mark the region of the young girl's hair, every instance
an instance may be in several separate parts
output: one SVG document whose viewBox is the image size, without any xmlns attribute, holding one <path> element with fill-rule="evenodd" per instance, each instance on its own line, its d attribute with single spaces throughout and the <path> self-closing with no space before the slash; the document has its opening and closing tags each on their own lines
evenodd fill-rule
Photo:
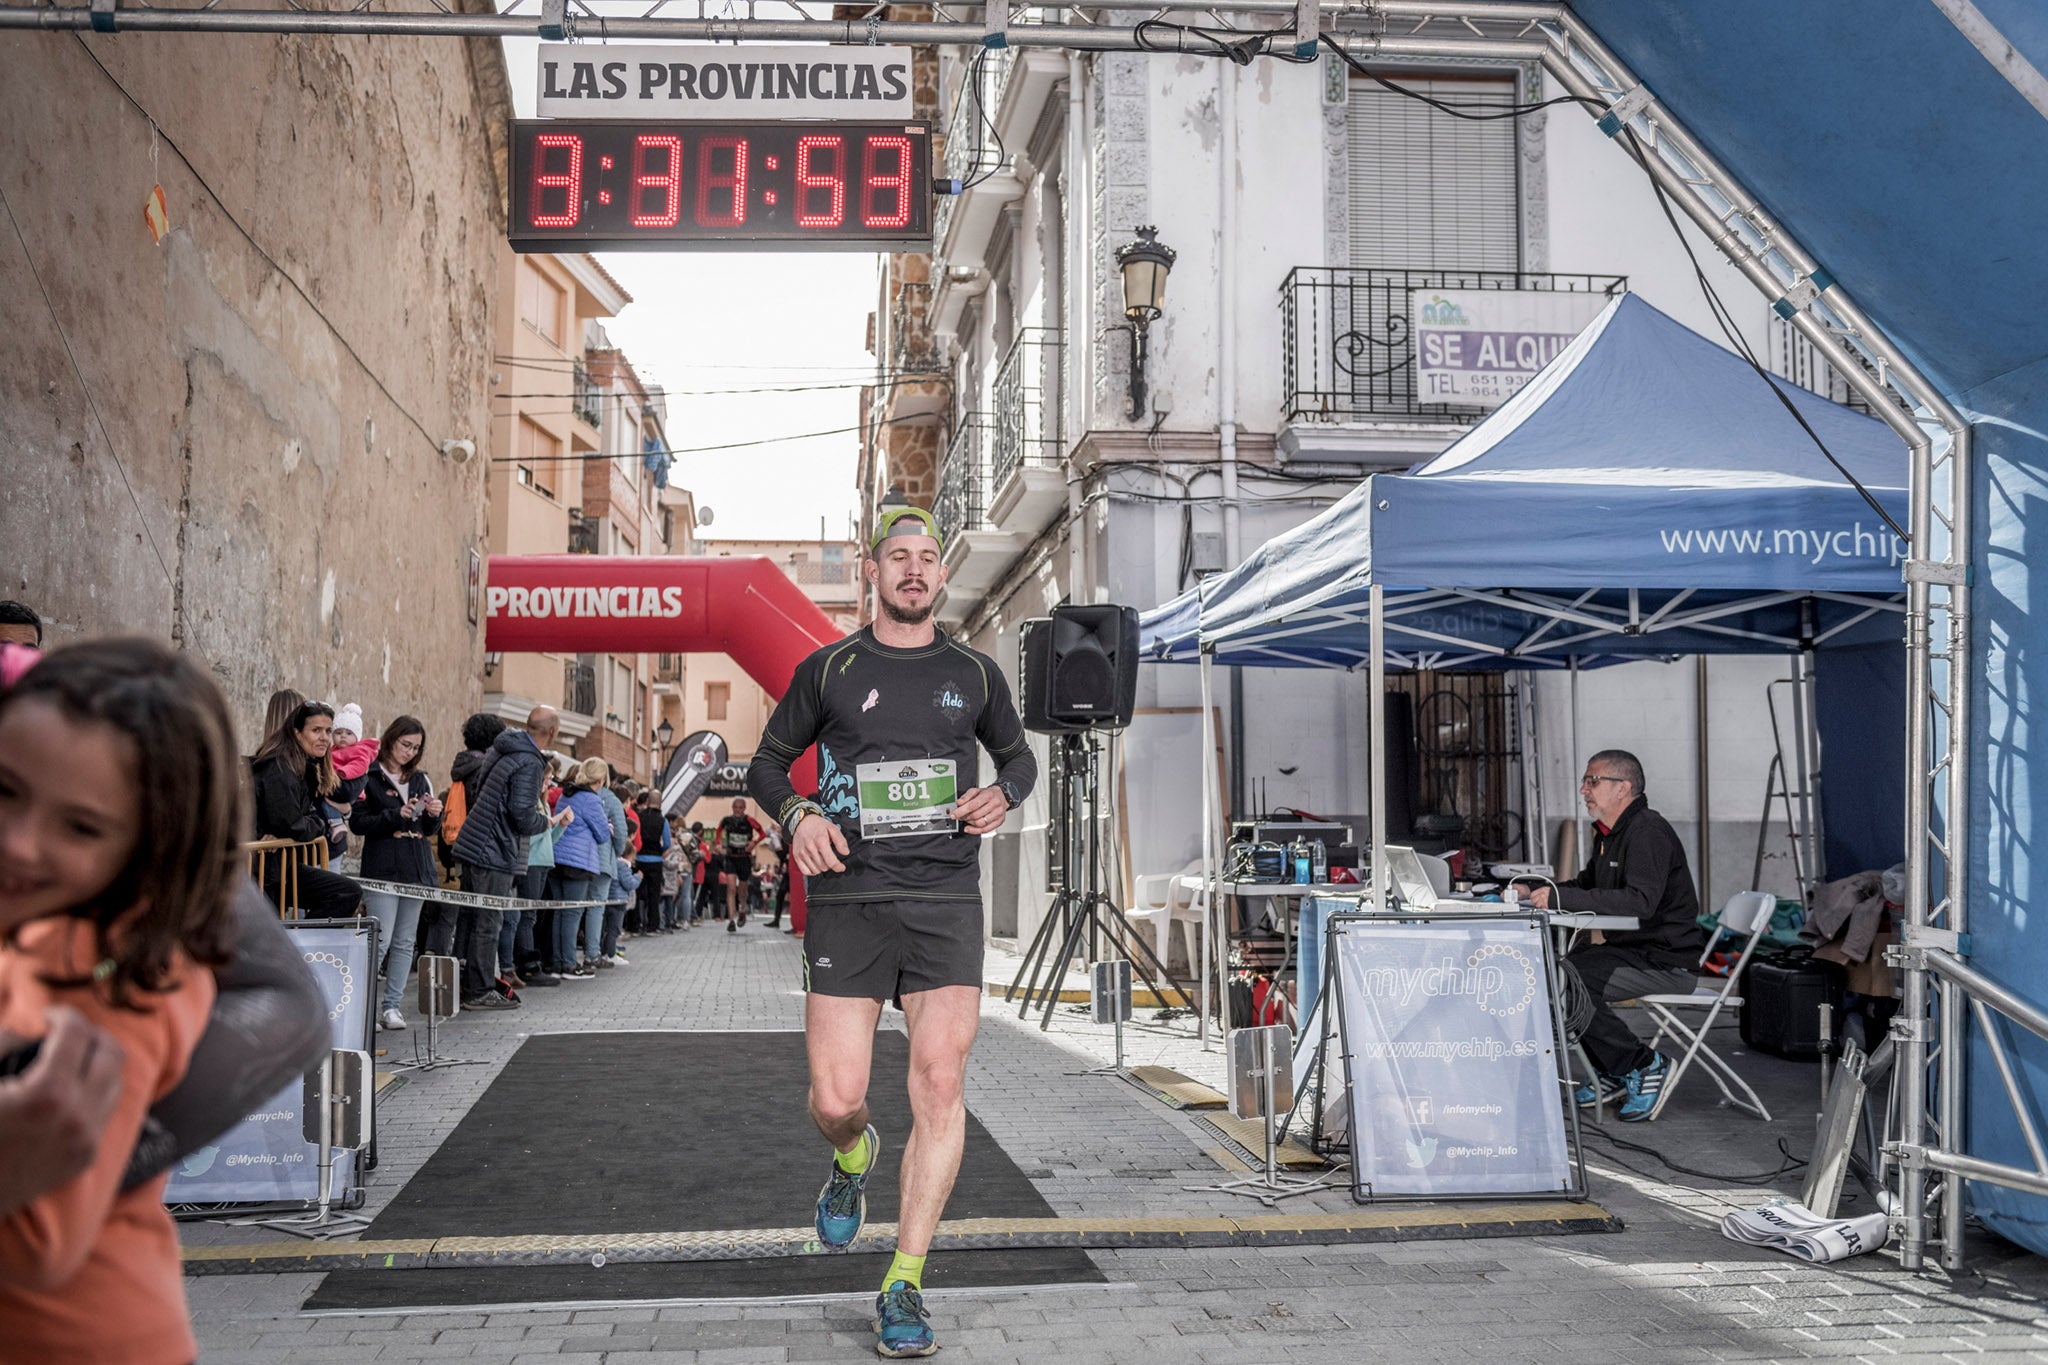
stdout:
<svg viewBox="0 0 2048 1365">
<path fill-rule="evenodd" d="M 335 714 L 331 707 L 319 701 L 305 701 L 292 710 L 283 723 L 272 732 L 253 757 L 252 765 L 280 757 L 292 772 L 304 777 L 311 761 L 296 737 L 314 715 L 325 716 L 332 720 Z M 322 797 L 331 796 L 340 786 L 340 778 L 333 765 L 331 750 L 315 764 L 314 789 Z"/>
<path fill-rule="evenodd" d="M 273 735 L 288 719 L 294 710 L 307 699 L 295 689 L 285 688 L 274 692 L 267 703 L 265 719 L 259 743 Z"/>
<path fill-rule="evenodd" d="M 417 770 L 425 754 L 426 734 L 422 722 L 409 715 L 401 715 L 391 722 L 381 736 L 379 743 L 379 756 L 393 753 L 396 742 L 410 735 L 417 735 L 420 739 L 420 746 L 410 761 L 401 766 L 401 774 L 409 779 Z"/>
<path fill-rule="evenodd" d="M 69 912 L 94 922 L 101 978 L 114 1005 L 139 1010 L 138 994 L 164 991 L 177 952 L 209 967 L 228 961 L 233 890 L 243 871 L 247 816 L 241 763 L 229 709 L 209 674 L 185 656 L 149 639 L 127 638 L 76 643 L 51 652 L 0 699 L 0 714 L 39 700 L 80 725 L 103 724 L 125 738 L 133 756 L 132 783 L 137 796 L 136 843 L 127 863 L 102 893 Z M 50 984 L 84 985 L 85 979 Z"/>
</svg>

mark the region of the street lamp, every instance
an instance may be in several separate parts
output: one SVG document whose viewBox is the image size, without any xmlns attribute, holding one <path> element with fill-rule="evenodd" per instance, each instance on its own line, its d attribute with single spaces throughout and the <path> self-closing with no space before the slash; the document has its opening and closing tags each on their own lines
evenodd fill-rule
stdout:
<svg viewBox="0 0 2048 1365">
<path fill-rule="evenodd" d="M 653 736 L 656 742 L 662 764 L 666 764 L 674 738 L 674 728 L 670 720 L 664 718 L 656 729 Z"/>
<path fill-rule="evenodd" d="M 1177 254 L 1173 249 L 1156 241 L 1156 226 L 1136 227 L 1137 239 L 1118 248 L 1114 254 L 1121 272 L 1126 316 L 1130 323 L 1131 351 L 1129 370 L 1130 419 L 1142 420 L 1145 410 L 1145 364 L 1147 332 L 1151 322 L 1161 316 L 1165 284 Z"/>
</svg>

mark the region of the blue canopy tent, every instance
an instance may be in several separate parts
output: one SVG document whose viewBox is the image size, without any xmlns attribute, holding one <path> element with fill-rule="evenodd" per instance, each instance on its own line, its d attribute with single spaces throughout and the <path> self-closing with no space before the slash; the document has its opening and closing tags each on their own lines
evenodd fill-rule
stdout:
<svg viewBox="0 0 2048 1365">
<path fill-rule="evenodd" d="M 1191 660 L 1204 647 L 1218 663 L 1352 668 L 1370 663 L 1370 590 L 1384 588 L 1385 663 L 1396 668 L 1529 668 L 1708 652 L 1779 652 L 1898 639 L 1903 545 L 1875 509 L 1830 464 L 1742 359 L 1696 334 L 1634 295 L 1621 295 L 1523 390 L 1441 455 L 1408 474 L 1372 476 L 1324 513 L 1260 547 L 1241 565 L 1143 616 L 1140 648 L 1155 661 Z M 1885 424 L 1787 384 L 1787 395 L 1833 453 L 1895 522 L 1906 516 L 1905 447 Z"/>
<path fill-rule="evenodd" d="M 1372 475 L 1333 507 L 1255 550 L 1242 565 L 1140 617 L 1140 654 L 1157 662 L 1200 662 L 1206 726 L 1213 664 L 1370 669 L 1371 791 L 1384 794 L 1384 670 L 1549 668 L 1691 653 L 1788 653 L 1898 639 L 1904 607 L 1898 565 L 1904 547 L 1885 521 L 1905 516 L 1907 449 L 1886 424 L 1787 385 L 1787 398 L 1877 507 L 1838 472 L 1747 363 L 1630 294 L 1619 297 L 1519 393 L 1442 454 L 1407 475 Z M 1205 774 L 1204 859 L 1213 870 L 1220 780 Z M 1384 801 L 1371 810 L 1375 896 L 1385 899 Z"/>
</svg>

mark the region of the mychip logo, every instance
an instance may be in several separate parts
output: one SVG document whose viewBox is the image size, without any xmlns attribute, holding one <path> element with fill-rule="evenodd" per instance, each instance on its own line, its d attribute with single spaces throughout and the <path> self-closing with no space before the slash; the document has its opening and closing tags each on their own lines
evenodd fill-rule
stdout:
<svg viewBox="0 0 2048 1365">
<path fill-rule="evenodd" d="M 1519 949 L 1497 944 L 1482 947 L 1461 963 L 1448 956 L 1435 963 L 1416 967 L 1377 967 L 1366 970 L 1364 983 L 1368 992 L 1404 1007 L 1420 999 L 1467 996 L 1483 1011 L 1496 1017 L 1509 1017 L 1524 1012 L 1535 998 L 1537 977 L 1533 963 Z"/>
</svg>

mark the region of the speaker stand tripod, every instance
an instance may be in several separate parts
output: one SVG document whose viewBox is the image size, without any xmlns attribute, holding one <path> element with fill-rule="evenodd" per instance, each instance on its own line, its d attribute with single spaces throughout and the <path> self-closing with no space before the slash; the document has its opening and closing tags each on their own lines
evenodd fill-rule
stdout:
<svg viewBox="0 0 2048 1365">
<path fill-rule="evenodd" d="M 1099 948 L 1106 942 L 1119 957 L 1129 961 L 1161 1002 L 1170 987 L 1188 1004 L 1187 993 L 1172 985 L 1167 969 L 1102 890 L 1101 848 L 1096 815 L 1100 743 L 1092 732 L 1067 733 L 1062 740 L 1064 856 L 1056 899 L 1024 954 L 1024 961 L 1004 997 L 1007 1002 L 1024 995 L 1018 1018 L 1027 1018 L 1033 1008 L 1042 1006 L 1041 1031 L 1047 1030 L 1069 964 L 1081 950 L 1085 932 L 1090 962 L 1100 958 Z"/>
</svg>

